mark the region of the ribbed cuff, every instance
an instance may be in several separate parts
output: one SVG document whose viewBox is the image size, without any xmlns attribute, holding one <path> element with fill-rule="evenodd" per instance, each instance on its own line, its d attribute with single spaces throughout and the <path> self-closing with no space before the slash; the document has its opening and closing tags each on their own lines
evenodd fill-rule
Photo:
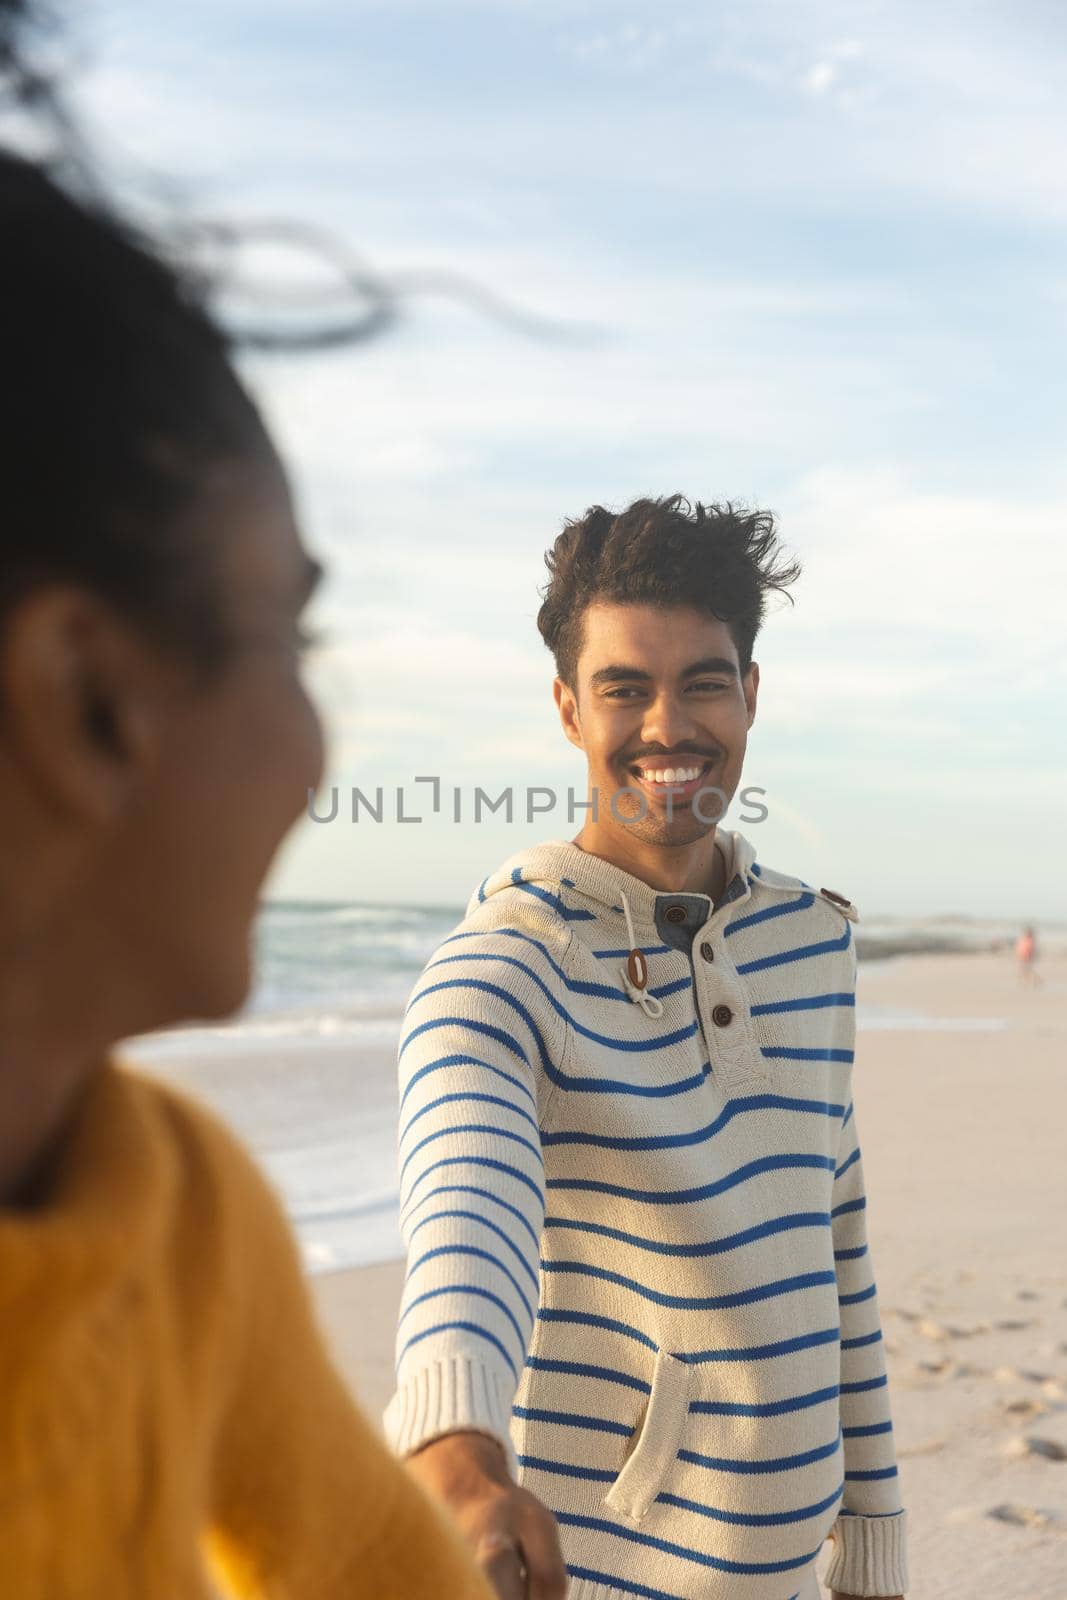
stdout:
<svg viewBox="0 0 1067 1600">
<path fill-rule="evenodd" d="M 405 1456 L 433 1439 L 455 1431 L 472 1430 L 490 1435 L 501 1443 L 507 1455 L 509 1471 L 515 1476 L 517 1465 L 510 1435 L 510 1406 L 513 1387 L 498 1372 L 466 1357 L 456 1357 L 431 1363 L 413 1374 L 394 1394 L 384 1414 L 383 1425 L 387 1440 L 396 1455 Z"/>
<path fill-rule="evenodd" d="M 906 1536 L 906 1511 L 886 1516 L 845 1515 L 838 1518 L 831 1533 L 834 1543 L 833 1555 L 824 1580 L 827 1586 L 848 1595 L 860 1597 L 877 1597 L 905 1595 L 908 1587 Z"/>
</svg>

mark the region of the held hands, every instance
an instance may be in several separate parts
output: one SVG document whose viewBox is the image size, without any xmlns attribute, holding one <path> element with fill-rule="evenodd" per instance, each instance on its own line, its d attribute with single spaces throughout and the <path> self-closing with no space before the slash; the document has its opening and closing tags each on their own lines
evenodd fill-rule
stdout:
<svg viewBox="0 0 1067 1600">
<path fill-rule="evenodd" d="M 434 1440 L 406 1458 L 407 1469 L 433 1498 L 443 1504 L 474 1552 L 475 1558 L 501 1600 L 565 1600 L 568 1582 L 554 1517 L 537 1499 L 510 1478 L 503 1446 L 490 1436 L 472 1432 L 455 1432 Z"/>
</svg>

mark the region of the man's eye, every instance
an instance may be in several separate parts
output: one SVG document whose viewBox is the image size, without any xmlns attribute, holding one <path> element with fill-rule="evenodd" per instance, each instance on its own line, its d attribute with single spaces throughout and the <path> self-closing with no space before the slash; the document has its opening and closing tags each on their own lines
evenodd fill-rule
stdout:
<svg viewBox="0 0 1067 1600">
<path fill-rule="evenodd" d="M 726 689 L 729 686 L 723 682 L 711 680 L 701 680 L 689 686 L 694 689 L 713 692 Z"/>
<path fill-rule="evenodd" d="M 605 698 L 618 698 L 628 696 L 634 693 L 640 693 L 641 691 L 632 686 L 628 686 L 606 692 Z"/>
</svg>

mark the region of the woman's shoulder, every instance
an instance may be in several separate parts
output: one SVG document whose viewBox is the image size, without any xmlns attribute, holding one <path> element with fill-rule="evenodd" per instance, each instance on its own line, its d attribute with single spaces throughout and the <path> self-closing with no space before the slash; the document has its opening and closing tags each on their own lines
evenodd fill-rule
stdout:
<svg viewBox="0 0 1067 1600">
<path fill-rule="evenodd" d="M 175 1229 L 195 1234 L 205 1244 L 208 1231 L 241 1237 L 246 1245 L 290 1255 L 295 1253 L 280 1196 L 241 1139 L 215 1111 L 195 1096 L 121 1057 L 112 1061 L 115 1080 L 134 1109 L 161 1166 L 166 1170 Z"/>
</svg>

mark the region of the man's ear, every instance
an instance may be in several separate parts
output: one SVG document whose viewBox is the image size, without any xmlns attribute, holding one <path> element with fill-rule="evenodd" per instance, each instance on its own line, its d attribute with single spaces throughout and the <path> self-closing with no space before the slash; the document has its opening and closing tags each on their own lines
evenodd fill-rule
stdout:
<svg viewBox="0 0 1067 1600">
<path fill-rule="evenodd" d="M 759 666 L 757 662 L 753 661 L 743 680 L 743 688 L 748 714 L 748 726 L 750 729 L 755 721 L 759 683 Z"/>
<path fill-rule="evenodd" d="M 103 826 L 126 813 L 141 788 L 159 743 L 147 649 L 109 606 L 90 591 L 70 584 L 44 586 L 21 601 L 5 620 L 0 647 L 0 737 L 8 760 L 45 805 L 70 819 Z"/>
<path fill-rule="evenodd" d="M 577 698 L 575 693 L 558 675 L 553 682 L 553 692 L 564 733 L 570 742 L 580 749 L 584 749 Z"/>
</svg>

